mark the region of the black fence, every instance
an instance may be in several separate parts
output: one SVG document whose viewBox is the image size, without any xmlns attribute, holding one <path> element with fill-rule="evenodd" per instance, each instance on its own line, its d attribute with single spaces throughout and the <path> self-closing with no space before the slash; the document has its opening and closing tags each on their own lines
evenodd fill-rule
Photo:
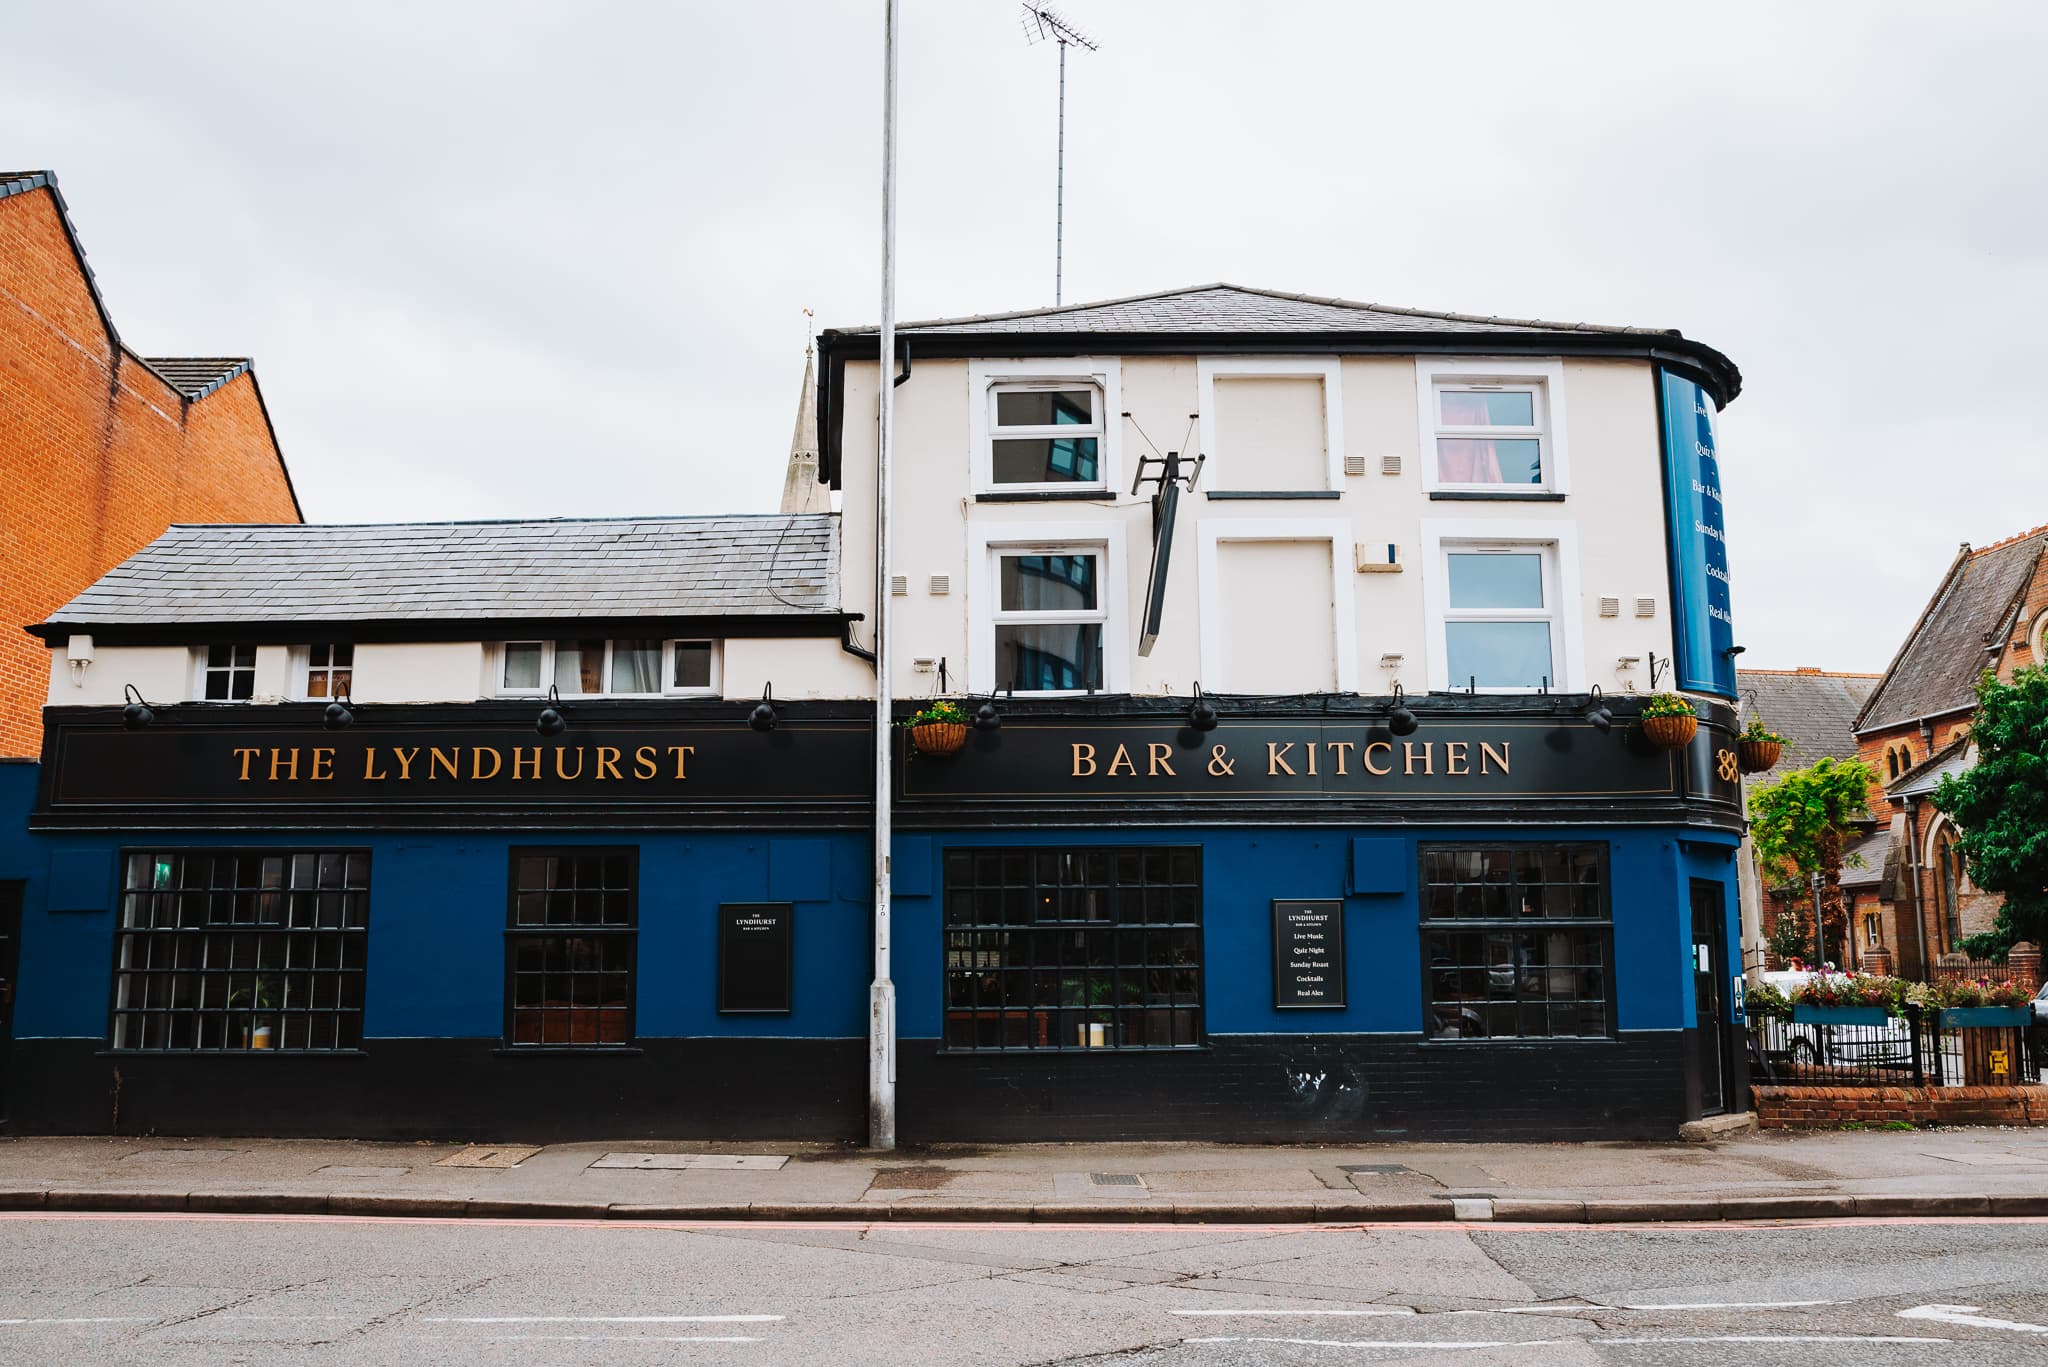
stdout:
<svg viewBox="0 0 2048 1367">
<path fill-rule="evenodd" d="M 1887 1016 L 1882 1024 L 1843 1024 L 1794 1020 L 1790 1015 L 1750 1014 L 1749 1027 L 1751 1081 L 1760 1085 L 1903 1086 L 2015 1085 L 2037 1083 L 2044 1063 L 2042 1031 L 2020 1026 L 1958 1026 L 1943 1018 L 1945 1013 L 1908 1008 L 1904 1016 Z"/>
</svg>

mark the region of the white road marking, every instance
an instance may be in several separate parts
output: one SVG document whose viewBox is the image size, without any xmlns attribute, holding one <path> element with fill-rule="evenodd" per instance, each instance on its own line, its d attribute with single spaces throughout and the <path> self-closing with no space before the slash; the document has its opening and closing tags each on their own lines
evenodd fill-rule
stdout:
<svg viewBox="0 0 2048 1367">
<path fill-rule="evenodd" d="M 132 1323 L 151 1323 L 151 1317 L 24 1317 L 0 1319 L 0 1326 L 67 1325 Z"/>
<path fill-rule="evenodd" d="M 1836 1305 L 1842 1302 L 1827 1300 L 1799 1300 L 1797 1301 L 1706 1303 L 1631 1304 L 1613 1307 L 1618 1309 L 1644 1311 L 1673 1311 L 1735 1309 L 1766 1309 L 1795 1308 Z"/>
<path fill-rule="evenodd" d="M 1955 1342 L 1947 1338 L 1912 1336 L 1853 1335 L 1713 1335 L 1709 1336 L 1658 1336 L 1599 1338 L 1585 1341 L 1595 1346 L 1610 1344 L 1621 1345 L 1737 1343 L 1776 1344 L 1826 1343 L 1945 1344 Z"/>
<path fill-rule="evenodd" d="M 1184 1343 L 1199 1344 L 1263 1343 L 1295 1346 L 1311 1346 L 1345 1348 L 1392 1349 L 1478 1350 L 1509 1347 L 1579 1345 L 1585 1340 L 1497 1340 L 1475 1341 L 1415 1340 L 1322 1340 L 1274 1337 L 1209 1337 L 1185 1339 Z"/>
<path fill-rule="evenodd" d="M 464 1324 L 566 1324 L 571 1323 L 618 1324 L 727 1323 L 762 1323 L 780 1321 L 784 1316 L 769 1314 L 705 1314 L 701 1315 L 561 1315 L 446 1317 L 424 1317 L 422 1322 Z"/>
<path fill-rule="evenodd" d="M 1610 1313 L 1624 1311 L 1676 1311 L 1742 1309 L 1780 1309 L 1836 1305 L 1842 1302 L 1823 1300 L 1800 1301 L 1605 1305 L 1521 1305 L 1486 1308 L 1466 1308 L 1428 1313 L 1440 1315 L 1457 1315 Z M 1409 1316 L 1425 1313 L 1410 1307 L 1379 1307 L 1352 1309 L 1182 1309 L 1169 1312 L 1177 1316 L 1236 1317 Z"/>
<path fill-rule="evenodd" d="M 514 1341 L 678 1343 L 721 1343 L 742 1344 L 763 1342 L 759 1337 L 730 1336 L 619 1335 L 489 1335 L 481 1337 L 495 1340 Z"/>
<path fill-rule="evenodd" d="M 1929 1304 L 1898 1312 L 1900 1318 L 1923 1320 L 2048 1335 L 2048 1326 L 1981 1316 L 1978 1307 L 1962 1305 Z"/>
</svg>

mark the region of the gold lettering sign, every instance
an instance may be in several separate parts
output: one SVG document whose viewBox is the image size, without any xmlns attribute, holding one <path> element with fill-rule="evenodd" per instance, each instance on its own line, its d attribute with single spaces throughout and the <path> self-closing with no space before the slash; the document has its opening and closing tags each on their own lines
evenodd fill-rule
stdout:
<svg viewBox="0 0 2048 1367">
<path fill-rule="evenodd" d="M 506 753 L 494 745 L 401 746 L 368 744 L 361 750 L 361 780 L 374 783 L 423 781 L 490 782 L 506 772 Z M 644 745 L 633 749 L 629 773 L 623 748 L 597 745 L 592 761 L 590 747 L 556 746 L 551 761 L 544 746 L 511 747 L 511 780 L 541 780 L 549 767 L 558 782 L 593 780 L 648 783 L 663 775 L 659 759 L 662 747 Z M 300 747 L 237 746 L 228 750 L 236 782 L 289 784 L 302 781 L 329 782 L 335 780 L 340 751 L 336 746 Z M 670 781 L 687 782 L 687 763 L 698 747 L 675 744 L 664 748 L 674 763 Z M 1153 745 L 1148 752 L 1150 772 L 1171 774 L 1169 745 Z M 1121 757 L 1128 772 L 1136 773 L 1127 753 Z M 427 762 L 419 764 L 424 749 Z"/>
</svg>

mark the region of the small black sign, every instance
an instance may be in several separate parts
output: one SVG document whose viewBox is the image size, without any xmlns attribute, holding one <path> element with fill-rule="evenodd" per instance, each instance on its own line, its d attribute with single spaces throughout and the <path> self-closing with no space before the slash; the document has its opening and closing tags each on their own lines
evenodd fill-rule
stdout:
<svg viewBox="0 0 2048 1367">
<path fill-rule="evenodd" d="M 1273 904 L 1274 1004 L 1276 1009 L 1340 1009 L 1346 1006 L 1346 975 L 1343 942 L 1343 904 L 1341 900 L 1275 900 Z"/>
<path fill-rule="evenodd" d="M 720 905 L 719 946 L 718 1011 L 730 1013 L 788 1013 L 791 1009 L 791 966 L 794 904 L 783 902 Z"/>
</svg>

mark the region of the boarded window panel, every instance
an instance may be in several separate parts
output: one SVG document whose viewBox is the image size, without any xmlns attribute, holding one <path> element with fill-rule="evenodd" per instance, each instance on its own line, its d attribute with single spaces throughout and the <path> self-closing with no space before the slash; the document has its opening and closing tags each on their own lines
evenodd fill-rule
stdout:
<svg viewBox="0 0 2048 1367">
<path fill-rule="evenodd" d="M 1225 676 L 1216 692 L 1275 693 L 1335 691 L 1336 681 L 1332 545 L 1327 541 L 1245 541 L 1218 544 L 1219 615 Z"/>
<path fill-rule="evenodd" d="M 1225 488 L 1266 491 L 1320 490 L 1328 488 L 1324 383 L 1318 378 L 1217 378 L 1214 387 L 1216 443 Z"/>
</svg>

